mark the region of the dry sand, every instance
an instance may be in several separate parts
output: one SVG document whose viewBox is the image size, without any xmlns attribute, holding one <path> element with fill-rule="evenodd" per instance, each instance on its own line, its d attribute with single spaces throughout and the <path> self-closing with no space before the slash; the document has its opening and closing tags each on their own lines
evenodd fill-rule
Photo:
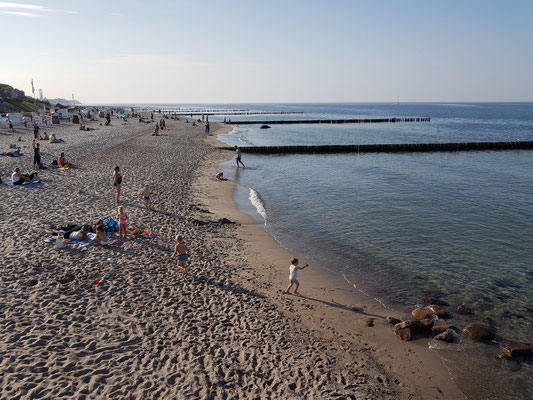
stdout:
<svg viewBox="0 0 533 400">
<path fill-rule="evenodd" d="M 111 127 L 89 124 L 97 130 L 85 133 L 70 123 L 41 129 L 66 140 L 58 144 L 41 143 L 46 165 L 62 151 L 80 168 L 66 170 L 45 170 L 40 173 L 43 183 L 39 188 L 0 186 L 1 203 L 0 248 L 2 255 L 0 309 L 0 398 L 135 398 L 206 399 L 259 398 L 294 399 L 462 399 L 439 360 L 420 343 L 404 343 L 395 338 L 384 319 L 387 311 L 339 283 L 330 281 L 314 268 L 302 271 L 302 297 L 284 295 L 279 292 L 286 285 L 289 254 L 248 217 L 238 212 L 232 200 L 232 184 L 214 180 L 216 165 L 231 155 L 215 149 L 205 142 L 204 127 L 168 120 L 165 136 L 152 137 L 153 126 L 130 119 L 127 124 L 113 118 Z M 159 233 L 155 239 L 128 239 L 109 247 L 67 245 L 64 250 L 43 242 L 39 232 L 53 225 L 90 222 L 117 213 L 111 175 L 114 166 L 119 164 L 123 177 L 122 204 L 128 216 L 129 230 L 136 228 Z M 16 166 L 28 173 L 32 163 L 31 129 L 19 129 L 17 134 L 0 133 L 0 151 L 6 151 L 9 143 L 23 144 L 24 158 L 0 157 L 0 171 L 5 181 Z M 170 257 L 174 242 L 167 236 L 182 233 L 191 251 L 188 278 L 179 273 Z M 140 194 L 145 183 L 153 187 L 153 210 L 145 210 Z M 373 315 L 376 326 L 367 329 L 360 320 Z M 219 223 L 223 216 L 240 224 Z M 211 131 L 226 128 L 213 123 Z"/>
</svg>

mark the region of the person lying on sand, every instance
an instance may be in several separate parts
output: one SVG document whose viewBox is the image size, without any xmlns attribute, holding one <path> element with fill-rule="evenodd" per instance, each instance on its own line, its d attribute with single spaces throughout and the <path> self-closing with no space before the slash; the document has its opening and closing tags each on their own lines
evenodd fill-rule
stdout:
<svg viewBox="0 0 533 400">
<path fill-rule="evenodd" d="M 176 236 L 176 243 L 174 252 L 171 257 L 173 258 L 178 257 L 177 265 L 178 269 L 182 271 L 187 276 L 187 272 L 185 263 L 188 258 L 189 254 L 189 250 L 187 246 L 183 242 L 183 236 L 180 234 Z"/>
<path fill-rule="evenodd" d="M 289 284 L 286 290 L 286 292 L 288 295 L 293 284 L 296 285 L 294 292 L 294 294 L 298 295 L 298 289 L 300 285 L 298 279 L 297 280 L 298 274 L 298 270 L 302 270 L 309 266 L 308 265 L 307 263 L 304 267 L 298 267 L 299 261 L 296 257 L 291 259 L 291 264 L 289 270 Z"/>
<path fill-rule="evenodd" d="M 52 143 L 58 143 L 63 142 L 63 139 L 60 139 L 56 138 L 55 134 L 51 134 L 49 138 L 49 142 Z"/>
<path fill-rule="evenodd" d="M 3 155 L 13 157 L 19 157 L 23 155 L 20 151 L 22 150 L 19 148 L 18 148 L 14 151 L 3 153 L 1 154 Z"/>
<path fill-rule="evenodd" d="M 24 183 L 31 183 L 38 180 L 39 179 L 38 174 L 37 172 L 34 172 L 28 175 L 24 174 L 21 173 L 19 168 L 16 168 L 11 177 L 12 183 L 15 185 L 21 185 Z"/>
<path fill-rule="evenodd" d="M 88 240 L 89 227 L 85 225 L 83 225 L 79 231 L 74 231 L 69 234 L 68 239 L 73 240 L 84 241 Z"/>
</svg>

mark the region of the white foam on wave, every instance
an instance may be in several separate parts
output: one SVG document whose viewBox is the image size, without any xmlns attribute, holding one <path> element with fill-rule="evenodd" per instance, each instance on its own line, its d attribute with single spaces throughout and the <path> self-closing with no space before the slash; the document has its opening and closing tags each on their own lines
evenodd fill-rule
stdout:
<svg viewBox="0 0 533 400">
<path fill-rule="evenodd" d="M 260 198 L 257 192 L 254 190 L 250 188 L 249 195 L 249 199 L 254 206 L 258 214 L 262 216 L 265 221 L 266 221 L 266 210 L 263 203 Z"/>
</svg>

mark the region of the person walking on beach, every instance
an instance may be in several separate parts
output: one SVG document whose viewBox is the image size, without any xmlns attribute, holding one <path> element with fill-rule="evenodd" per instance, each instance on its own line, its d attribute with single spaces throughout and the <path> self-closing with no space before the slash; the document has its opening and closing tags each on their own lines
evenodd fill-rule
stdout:
<svg viewBox="0 0 533 400">
<path fill-rule="evenodd" d="M 112 175 L 113 180 L 115 188 L 116 188 L 116 202 L 119 203 L 120 201 L 120 191 L 122 180 L 119 167 L 117 166 L 116 166 Z"/>
<path fill-rule="evenodd" d="M 143 197 L 145 204 L 145 208 L 147 209 L 151 208 L 151 190 L 149 186 L 150 185 L 145 185 L 145 187 L 141 194 L 142 198 Z"/>
<path fill-rule="evenodd" d="M 242 167 L 245 168 L 245 166 L 241 159 L 241 149 L 236 145 L 235 144 L 236 154 L 237 154 L 236 159 L 237 168 L 239 168 L 239 163 L 242 164 Z"/>
<path fill-rule="evenodd" d="M 39 144 L 38 142 L 37 144 L 34 138 L 33 144 L 34 152 L 33 169 L 36 170 L 40 170 L 41 156 Z"/>
<path fill-rule="evenodd" d="M 298 289 L 300 285 L 298 279 L 297 280 L 298 274 L 298 270 L 302 270 L 308 267 L 308 263 L 303 267 L 298 267 L 299 261 L 296 257 L 291 259 L 291 264 L 289 268 L 289 284 L 286 290 L 286 293 L 289 294 L 291 289 L 293 285 L 296 285 L 294 292 L 294 294 L 298 295 Z"/>
<path fill-rule="evenodd" d="M 187 259 L 188 259 L 189 251 L 188 247 L 184 244 L 182 235 L 179 233 L 176 237 L 176 243 L 174 252 L 171 257 L 173 258 L 178 257 L 177 267 L 187 276 L 187 272 L 185 264 Z"/>
<path fill-rule="evenodd" d="M 128 214 L 124 213 L 124 208 L 121 206 L 118 207 L 118 212 L 117 217 L 119 229 L 119 237 L 122 238 L 124 234 L 125 239 L 126 237 L 127 239 L 127 215 Z"/>
</svg>

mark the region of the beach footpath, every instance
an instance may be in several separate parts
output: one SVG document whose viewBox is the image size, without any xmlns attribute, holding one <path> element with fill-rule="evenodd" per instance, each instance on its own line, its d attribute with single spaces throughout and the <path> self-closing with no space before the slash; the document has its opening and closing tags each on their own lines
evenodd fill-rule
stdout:
<svg viewBox="0 0 533 400">
<path fill-rule="evenodd" d="M 211 123 L 211 136 L 207 136 L 203 125 L 169 119 L 160 136 L 151 136 L 155 125 L 134 120 L 113 119 L 110 126 L 88 122 L 93 131 L 82 131 L 70 123 L 44 128 L 65 141 L 58 143 L 41 142 L 42 157 L 46 166 L 62 152 L 77 168 L 64 169 L 48 168 L 39 172 L 41 184 L 30 187 L 1 186 L 0 265 L 0 398 L 93 399 L 97 398 L 244 399 L 463 399 L 438 358 L 421 343 L 404 343 L 395 338 L 381 308 L 362 299 L 360 304 L 339 285 L 326 279 L 319 272 L 307 271 L 301 297 L 280 294 L 288 276 L 289 255 L 259 226 L 237 210 L 232 199 L 232 184 L 215 180 L 216 167 L 229 155 L 215 149 L 215 134 L 229 128 L 222 124 Z M 118 214 L 111 174 L 117 165 L 122 173 L 121 203 L 128 218 L 128 237 L 108 246 L 77 243 L 58 244 L 45 242 L 53 230 L 69 224 L 92 225 L 99 219 Z M 19 128 L 15 134 L 0 132 L 0 152 L 7 151 L 11 143 L 21 147 L 22 157 L 0 157 L 1 180 L 7 181 L 16 166 L 29 173 L 32 165 L 32 129 Z M 176 234 L 182 234 L 191 254 L 187 261 L 188 277 L 179 272 L 171 256 Z M 141 193 L 146 184 L 152 189 L 152 209 L 146 209 Z M 363 320 L 374 320 L 373 327 L 368 327 Z"/>
</svg>

